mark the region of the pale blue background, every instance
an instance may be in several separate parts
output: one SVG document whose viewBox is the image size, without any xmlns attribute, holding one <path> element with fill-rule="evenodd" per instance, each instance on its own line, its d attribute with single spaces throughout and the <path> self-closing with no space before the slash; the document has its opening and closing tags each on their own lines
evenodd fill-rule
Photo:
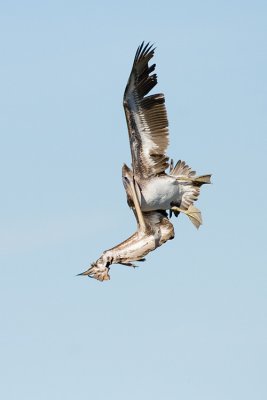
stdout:
<svg viewBox="0 0 267 400">
<path fill-rule="evenodd" d="M 242 400 L 267 398 L 267 294 L 266 226 L 267 36 L 267 5 L 266 1 L 74 1 L 26 1 L 0 2 L 0 35 L 1 223 L 0 227 L 1 255 L 0 301 L 1 311 L 0 398 L 4 400 L 68 400 L 72 399 L 157 400 Z M 120 177 L 122 162 L 130 163 L 130 153 L 122 103 L 122 96 L 135 51 L 142 40 L 155 41 L 159 91 L 165 92 L 171 131 L 170 156 L 184 159 L 200 173 L 212 172 L 214 185 L 203 188 L 198 206 L 203 211 L 204 225 L 198 232 L 184 216 L 174 221 L 176 238 L 147 257 L 146 263 L 136 270 L 116 265 L 111 269 L 111 281 L 103 283 L 74 275 L 82 271 L 106 249 L 124 239 L 135 230 L 135 221 L 127 205 Z"/>
</svg>

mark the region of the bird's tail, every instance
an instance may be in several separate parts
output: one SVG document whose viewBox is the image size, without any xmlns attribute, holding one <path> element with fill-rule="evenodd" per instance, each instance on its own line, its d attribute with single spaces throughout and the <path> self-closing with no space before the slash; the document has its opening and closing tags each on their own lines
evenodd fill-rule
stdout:
<svg viewBox="0 0 267 400">
<path fill-rule="evenodd" d="M 201 211 L 192 205 L 197 200 L 200 193 L 200 187 L 204 184 L 210 184 L 211 174 L 197 176 L 195 171 L 194 171 L 183 161 L 179 160 L 174 167 L 171 162 L 171 165 L 170 175 L 176 178 L 180 185 L 182 198 L 179 207 L 189 218 L 194 225 L 198 228 L 202 223 Z"/>
<path fill-rule="evenodd" d="M 179 160 L 173 168 L 173 166 L 172 162 L 171 165 L 170 175 L 175 177 L 178 181 L 192 183 L 192 185 L 200 187 L 201 185 L 206 184 L 210 184 L 211 182 L 211 174 L 196 176 L 196 172 L 191 169 L 184 161 Z"/>
</svg>

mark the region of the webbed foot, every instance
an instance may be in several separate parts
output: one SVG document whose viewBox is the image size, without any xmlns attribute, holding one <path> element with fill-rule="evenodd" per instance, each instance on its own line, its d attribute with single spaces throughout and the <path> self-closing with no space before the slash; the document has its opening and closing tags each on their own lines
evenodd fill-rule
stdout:
<svg viewBox="0 0 267 400">
<path fill-rule="evenodd" d="M 196 228 L 198 229 L 202 223 L 202 220 L 201 211 L 192 205 L 191 204 L 187 210 L 185 210 L 175 206 L 170 209 L 175 213 L 176 217 L 180 211 L 181 212 L 187 215 Z"/>
</svg>

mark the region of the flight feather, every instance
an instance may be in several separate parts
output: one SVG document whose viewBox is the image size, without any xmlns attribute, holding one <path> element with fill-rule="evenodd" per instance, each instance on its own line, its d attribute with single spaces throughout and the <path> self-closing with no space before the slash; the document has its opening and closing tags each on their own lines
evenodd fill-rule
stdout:
<svg viewBox="0 0 267 400">
<path fill-rule="evenodd" d="M 134 60 L 133 65 L 125 91 L 123 101 L 127 123 L 132 157 L 132 164 L 134 175 L 141 178 L 146 178 L 157 175 L 163 174 L 168 166 L 168 159 L 166 152 L 169 142 L 168 119 L 165 104 L 165 99 L 163 94 L 155 94 L 147 96 L 157 83 L 157 76 L 154 72 L 155 68 L 155 63 L 150 66 L 148 64 L 154 54 L 154 50 L 153 45 L 143 43 L 138 48 Z"/>
</svg>

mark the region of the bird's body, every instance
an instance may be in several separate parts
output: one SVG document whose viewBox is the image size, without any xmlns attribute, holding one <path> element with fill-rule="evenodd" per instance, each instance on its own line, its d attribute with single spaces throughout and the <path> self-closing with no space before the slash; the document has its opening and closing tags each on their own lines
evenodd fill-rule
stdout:
<svg viewBox="0 0 267 400">
<path fill-rule="evenodd" d="M 110 265 L 116 263 L 130 266 L 134 266 L 133 262 L 144 260 L 144 256 L 174 237 L 174 229 L 167 216 L 166 210 L 170 210 L 170 217 L 173 211 L 177 217 L 181 211 L 186 214 L 198 229 L 202 221 L 200 211 L 193 204 L 199 196 L 201 184 L 210 183 L 210 175 L 197 176 L 184 161 L 178 161 L 175 167 L 166 154 L 169 141 L 168 121 L 164 95 L 160 93 L 148 95 L 157 83 L 157 76 L 154 72 L 156 64 L 148 65 L 154 54 L 154 47 L 143 43 L 137 49 L 132 68 L 124 94 L 123 101 L 127 124 L 132 158 L 132 169 L 124 165 L 122 169 L 122 177 L 126 192 L 128 205 L 132 208 L 136 218 L 138 227 L 136 232 L 126 240 L 118 245 L 104 252 L 101 256 L 88 270 L 81 274 L 90 276 L 102 281 L 109 279 L 109 273 Z M 169 173 L 165 172 L 169 166 Z"/>
</svg>

